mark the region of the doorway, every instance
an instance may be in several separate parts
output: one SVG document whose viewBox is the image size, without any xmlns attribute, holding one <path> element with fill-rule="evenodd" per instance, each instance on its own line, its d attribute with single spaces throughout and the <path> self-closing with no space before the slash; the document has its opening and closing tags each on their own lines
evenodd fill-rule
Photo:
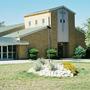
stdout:
<svg viewBox="0 0 90 90">
<path fill-rule="evenodd" d="M 58 57 L 61 58 L 67 58 L 68 56 L 68 43 L 64 43 L 66 42 L 62 43 L 58 43 Z"/>
</svg>

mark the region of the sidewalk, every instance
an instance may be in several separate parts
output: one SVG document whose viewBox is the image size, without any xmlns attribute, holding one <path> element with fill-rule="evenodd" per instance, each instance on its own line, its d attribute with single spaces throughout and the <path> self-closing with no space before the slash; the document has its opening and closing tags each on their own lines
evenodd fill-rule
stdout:
<svg viewBox="0 0 90 90">
<path fill-rule="evenodd" d="M 65 59 L 61 59 L 62 61 L 66 61 L 79 62 L 90 62 L 90 59 L 76 59 L 70 58 L 66 58 Z"/>
<path fill-rule="evenodd" d="M 16 64 L 29 63 L 34 61 L 28 60 L 5 60 L 7 61 L 3 60 L 5 61 L 0 61 L 0 64 Z M 53 61 L 65 61 L 78 62 L 90 62 L 90 59 L 77 59 L 67 58 L 63 58 L 65 59 L 55 60 Z"/>
<path fill-rule="evenodd" d="M 32 61 L 28 60 L 10 60 L 6 61 L 0 61 L 0 64 L 19 64 L 26 63 L 30 63 Z"/>
</svg>

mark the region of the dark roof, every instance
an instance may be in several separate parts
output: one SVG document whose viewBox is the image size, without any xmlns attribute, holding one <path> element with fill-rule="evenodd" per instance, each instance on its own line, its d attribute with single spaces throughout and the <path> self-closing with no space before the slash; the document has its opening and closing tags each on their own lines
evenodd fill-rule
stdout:
<svg viewBox="0 0 90 90">
<path fill-rule="evenodd" d="M 7 37 L 0 37 L 0 46 L 3 45 L 27 45 L 30 44 L 26 41 L 17 40 L 17 38 Z"/>
<path fill-rule="evenodd" d="M 25 24 L 21 23 L 23 24 L 18 24 L 14 25 L 4 26 L 0 27 L 0 33 L 11 30 L 12 29 L 23 26 Z"/>
<path fill-rule="evenodd" d="M 12 34 L 8 34 L 2 37 L 23 37 L 27 35 L 29 35 L 36 32 L 43 30 L 47 28 L 47 26 L 40 26 L 38 27 L 37 27 L 25 29 L 11 33 Z"/>
</svg>

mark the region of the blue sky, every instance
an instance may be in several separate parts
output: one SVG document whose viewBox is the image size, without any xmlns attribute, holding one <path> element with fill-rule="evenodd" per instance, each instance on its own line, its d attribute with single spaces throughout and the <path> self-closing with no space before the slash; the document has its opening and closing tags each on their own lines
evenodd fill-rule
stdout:
<svg viewBox="0 0 90 90">
<path fill-rule="evenodd" d="M 0 0 L 0 21 L 4 21 L 7 22 L 5 23 L 9 25 L 13 24 L 22 23 L 24 22 L 23 17 L 24 15 L 29 13 L 42 10 L 50 8 L 64 5 L 65 6 L 70 9 L 76 13 L 76 26 L 82 26 L 85 22 L 87 19 L 88 18 L 90 17 L 90 0 Z"/>
</svg>

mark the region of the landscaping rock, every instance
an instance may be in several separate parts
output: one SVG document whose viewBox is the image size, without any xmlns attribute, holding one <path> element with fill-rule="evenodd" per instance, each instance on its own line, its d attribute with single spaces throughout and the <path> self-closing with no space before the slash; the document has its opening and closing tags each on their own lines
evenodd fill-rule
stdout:
<svg viewBox="0 0 90 90">
<path fill-rule="evenodd" d="M 64 68 L 63 64 L 56 64 L 55 63 L 54 68 L 57 68 L 55 70 L 51 70 L 50 68 L 50 64 L 48 63 L 44 65 L 42 65 L 42 69 L 39 71 L 35 71 L 34 68 L 30 68 L 32 69 L 28 70 L 28 73 L 33 73 L 37 74 L 41 76 L 45 76 L 56 77 L 73 77 L 74 76 L 72 72 L 71 71 Z"/>
</svg>

